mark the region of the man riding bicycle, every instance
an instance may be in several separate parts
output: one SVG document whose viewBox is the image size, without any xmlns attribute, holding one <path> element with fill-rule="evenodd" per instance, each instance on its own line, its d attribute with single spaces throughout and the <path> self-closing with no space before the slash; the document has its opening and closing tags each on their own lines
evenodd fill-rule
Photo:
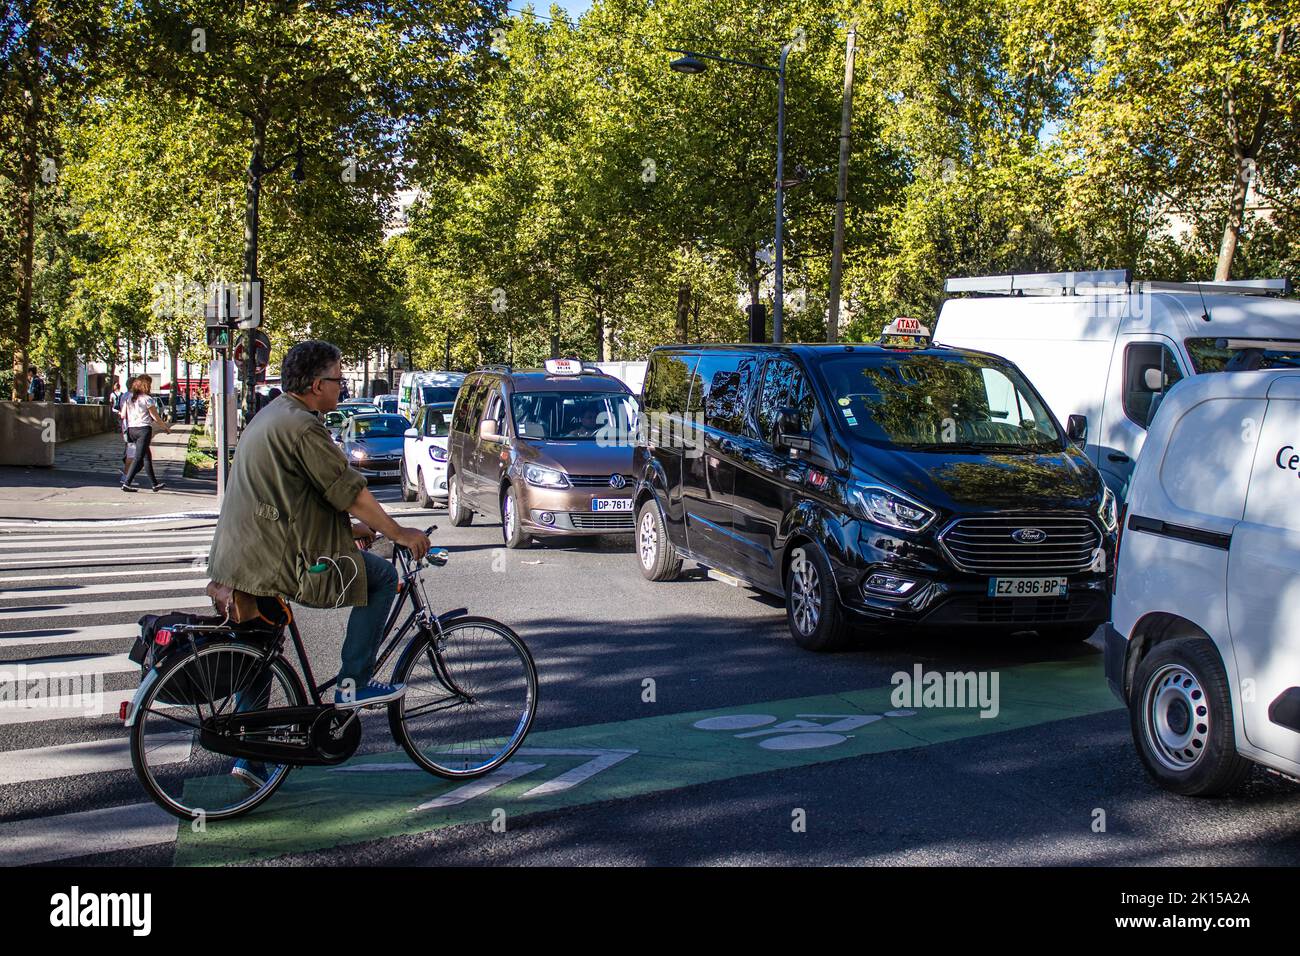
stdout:
<svg viewBox="0 0 1300 956">
<path fill-rule="evenodd" d="M 353 469 L 321 421 L 323 414 L 337 408 L 342 382 L 340 349 L 325 341 L 304 341 L 290 348 L 281 365 L 282 394 L 256 414 L 241 436 L 209 556 L 209 575 L 215 583 L 258 598 L 286 597 L 308 607 L 326 608 L 351 607 L 335 695 L 336 707 L 358 707 L 384 703 L 402 697 L 406 686 L 372 679 L 376 652 L 397 590 L 397 575 L 390 564 L 367 550 L 377 531 L 410 550 L 417 561 L 427 553 L 431 544 L 423 532 L 398 526 L 369 491 L 366 478 Z M 233 773 L 254 777 L 257 769 L 240 760 Z"/>
</svg>

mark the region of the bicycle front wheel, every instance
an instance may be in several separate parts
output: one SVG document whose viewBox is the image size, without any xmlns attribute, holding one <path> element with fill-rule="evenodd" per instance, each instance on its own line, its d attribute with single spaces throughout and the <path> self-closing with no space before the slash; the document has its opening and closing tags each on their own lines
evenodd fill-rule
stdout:
<svg viewBox="0 0 1300 956">
<path fill-rule="evenodd" d="M 390 730 L 414 762 L 435 775 L 455 779 L 481 777 L 503 764 L 520 746 L 534 720 L 539 696 L 536 666 L 524 642 L 506 625 L 486 618 L 463 616 L 445 625 L 440 636 L 422 630 L 407 647 L 395 669 L 394 680 L 408 685 L 405 696 L 389 704 Z"/>
</svg>

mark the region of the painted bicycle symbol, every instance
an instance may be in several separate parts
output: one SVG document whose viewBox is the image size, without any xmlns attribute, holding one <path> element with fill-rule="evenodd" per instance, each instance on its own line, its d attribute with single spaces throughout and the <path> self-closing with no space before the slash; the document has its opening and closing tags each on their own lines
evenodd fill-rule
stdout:
<svg viewBox="0 0 1300 956">
<path fill-rule="evenodd" d="M 765 749 L 782 751 L 824 748 L 837 745 L 849 739 L 850 732 L 883 719 L 909 717 L 915 714 L 915 710 L 891 710 L 881 714 L 830 715 L 826 714 L 797 714 L 794 719 L 779 722 L 776 716 L 764 714 L 733 714 L 703 719 L 692 724 L 694 728 L 707 731 L 743 731 L 732 735 L 737 739 L 759 738 L 758 746 Z"/>
</svg>

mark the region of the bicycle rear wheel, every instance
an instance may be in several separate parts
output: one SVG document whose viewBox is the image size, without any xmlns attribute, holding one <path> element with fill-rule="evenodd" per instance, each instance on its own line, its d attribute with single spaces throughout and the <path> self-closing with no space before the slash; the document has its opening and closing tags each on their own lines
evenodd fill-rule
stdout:
<svg viewBox="0 0 1300 956">
<path fill-rule="evenodd" d="M 537 669 L 525 644 L 509 627 L 487 618 L 463 617 L 446 624 L 440 636 L 422 630 L 406 648 L 394 671 L 394 681 L 407 683 L 406 696 L 389 704 L 390 731 L 414 762 L 433 774 L 454 779 L 467 779 L 485 775 L 507 761 L 524 740 L 536 713 L 538 694 Z"/>
<path fill-rule="evenodd" d="M 278 655 L 261 669 L 262 648 L 231 641 L 201 646 L 196 653 L 179 652 L 159 670 L 158 678 L 141 701 L 131 729 L 131 751 L 134 770 L 148 793 L 162 808 L 183 819 L 217 820 L 245 814 L 269 798 L 287 777 L 290 766 L 277 764 L 248 764 L 251 777 L 234 774 L 237 758 L 204 750 L 200 741 L 200 722 L 212 716 L 246 710 L 300 706 L 306 703 L 306 694 L 296 672 Z"/>
</svg>

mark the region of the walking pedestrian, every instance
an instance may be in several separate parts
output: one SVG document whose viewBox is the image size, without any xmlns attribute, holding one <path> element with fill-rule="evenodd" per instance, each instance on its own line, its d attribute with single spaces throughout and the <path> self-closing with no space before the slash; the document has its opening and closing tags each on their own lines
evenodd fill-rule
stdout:
<svg viewBox="0 0 1300 956">
<path fill-rule="evenodd" d="M 170 425 L 158 414 L 156 401 L 151 397 L 152 378 L 148 375 L 139 375 L 131 384 L 130 396 L 123 402 L 123 417 L 127 432 L 127 439 L 134 447 L 134 458 L 122 482 L 122 491 L 135 492 L 134 480 L 142 467 L 146 469 L 155 493 L 164 487 L 155 475 L 150 447 L 154 428 L 170 432 Z"/>
<path fill-rule="evenodd" d="M 46 385 L 44 380 L 40 375 L 35 365 L 29 367 L 28 372 L 28 400 L 42 403 L 45 399 Z"/>
</svg>

